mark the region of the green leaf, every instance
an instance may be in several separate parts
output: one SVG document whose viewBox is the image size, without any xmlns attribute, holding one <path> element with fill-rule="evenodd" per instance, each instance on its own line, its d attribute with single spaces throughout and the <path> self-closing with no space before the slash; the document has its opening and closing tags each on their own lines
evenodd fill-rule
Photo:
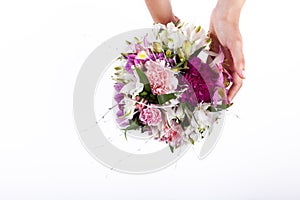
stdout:
<svg viewBox="0 0 300 200">
<path fill-rule="evenodd" d="M 186 61 L 187 60 L 184 60 L 182 61 L 175 66 L 175 68 L 180 68 L 182 64 L 183 65 Z"/>
<path fill-rule="evenodd" d="M 201 47 L 192 54 L 189 58 L 190 59 L 199 55 L 200 52 L 205 48 L 207 47 L 205 46 L 203 46 Z"/>
<path fill-rule="evenodd" d="M 173 93 L 169 93 L 171 94 L 167 94 L 157 95 L 158 102 L 161 106 L 162 105 L 166 102 L 167 102 L 172 99 L 175 99 L 176 97 L 177 96 Z"/>
<path fill-rule="evenodd" d="M 170 145 L 169 146 L 170 150 L 173 154 L 174 152 L 174 147 Z"/>
<path fill-rule="evenodd" d="M 132 123 L 124 129 L 122 129 L 124 132 L 125 139 L 127 140 L 127 131 L 130 130 L 135 130 L 139 128 L 140 126 L 136 120 L 134 121 L 132 121 Z"/>
<path fill-rule="evenodd" d="M 137 121 L 132 121 L 132 123 L 124 129 L 121 129 L 126 131 L 130 130 L 134 130 L 140 127 L 139 126 L 139 125 Z"/>
<path fill-rule="evenodd" d="M 190 104 L 185 102 L 186 103 L 181 103 L 182 105 L 182 109 L 185 110 L 186 108 L 192 112 L 195 110 L 195 107 Z"/>
<path fill-rule="evenodd" d="M 232 103 L 228 104 L 224 104 L 218 105 L 216 107 L 212 106 L 210 106 L 206 109 L 211 112 L 216 112 L 224 110 L 228 108 L 234 104 Z"/>
<path fill-rule="evenodd" d="M 182 127 L 186 127 L 190 126 L 191 120 L 187 117 L 189 116 L 185 115 L 183 121 L 181 123 Z"/>
<path fill-rule="evenodd" d="M 209 106 L 207 109 L 208 111 L 213 112 L 217 112 L 216 108 L 212 106 Z"/>
<path fill-rule="evenodd" d="M 145 91 L 144 91 L 140 93 L 139 96 L 146 97 L 148 93 Z"/>
<path fill-rule="evenodd" d="M 127 129 L 126 131 L 125 129 L 124 134 L 126 140 L 127 142 Z"/>
<path fill-rule="evenodd" d="M 150 92 L 151 92 L 150 82 L 149 81 L 147 77 L 144 72 L 140 69 L 136 67 L 135 69 L 139 77 L 140 81 L 140 82 L 144 84 L 144 87 L 145 91 Z"/>
</svg>

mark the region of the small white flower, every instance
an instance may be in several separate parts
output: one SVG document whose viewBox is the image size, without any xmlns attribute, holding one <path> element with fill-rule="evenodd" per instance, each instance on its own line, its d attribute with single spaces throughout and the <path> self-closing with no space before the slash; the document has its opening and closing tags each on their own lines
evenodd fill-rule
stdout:
<svg viewBox="0 0 300 200">
<path fill-rule="evenodd" d="M 191 125 L 195 128 L 196 131 L 200 133 L 201 131 L 207 129 L 212 125 L 213 121 L 212 117 L 206 110 L 209 105 L 203 104 L 199 104 L 195 109 L 193 117 L 191 121 Z"/>
<path fill-rule="evenodd" d="M 167 24 L 167 28 L 168 32 L 177 32 L 178 30 L 178 29 L 175 25 L 175 24 L 171 22 Z"/>
<path fill-rule="evenodd" d="M 201 27 L 196 27 L 191 33 L 190 39 L 193 41 L 200 40 L 206 40 L 206 34 L 205 30 Z"/>
<path fill-rule="evenodd" d="M 184 112 L 181 107 L 180 105 L 175 112 L 175 109 L 170 107 L 164 109 L 167 111 L 165 112 L 168 120 L 168 122 L 170 122 L 174 119 L 178 119 L 182 121 L 183 121 L 183 120 L 185 116 Z"/>
<path fill-rule="evenodd" d="M 140 82 L 139 78 L 135 70 L 133 71 L 134 75 L 128 73 L 126 78 L 129 82 L 121 89 L 120 93 L 126 94 L 131 96 L 134 97 L 140 93 L 143 89 L 144 85 L 141 83 Z"/>
<path fill-rule="evenodd" d="M 125 106 L 124 107 L 124 118 L 128 119 L 132 119 L 134 114 L 135 107 L 136 101 L 125 96 L 123 100 Z"/>
<path fill-rule="evenodd" d="M 181 47 L 182 47 L 183 44 L 185 39 L 183 35 L 178 31 L 177 32 L 173 32 L 169 33 L 168 38 L 168 47 L 171 49 L 175 49 L 175 50 Z"/>
</svg>

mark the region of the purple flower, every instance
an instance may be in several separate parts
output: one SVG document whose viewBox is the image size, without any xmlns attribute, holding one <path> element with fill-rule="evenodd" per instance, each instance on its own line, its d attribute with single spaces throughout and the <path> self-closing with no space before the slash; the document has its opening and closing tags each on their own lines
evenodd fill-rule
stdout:
<svg viewBox="0 0 300 200">
<path fill-rule="evenodd" d="M 137 53 L 133 53 L 126 55 L 127 63 L 126 61 L 125 67 L 126 71 L 130 73 L 133 73 L 132 66 L 136 66 L 140 64 L 144 64 L 148 59 L 149 61 L 149 58 L 143 59 L 141 59 L 137 58 L 138 52 Z"/>
<path fill-rule="evenodd" d="M 134 65 L 134 64 L 133 60 L 128 59 L 126 64 L 125 67 L 126 71 L 130 73 L 133 73 L 132 69 L 132 65 Z"/>
<path fill-rule="evenodd" d="M 116 114 L 117 118 L 116 120 L 117 124 L 119 124 L 120 127 L 124 127 L 128 125 L 130 125 L 129 124 L 128 120 L 124 118 L 124 104 L 121 103 L 121 102 L 124 98 L 124 94 L 120 93 L 121 89 L 125 86 L 124 85 L 123 83 L 116 83 L 114 84 L 114 88 L 116 92 L 116 95 L 115 93 L 114 98 L 117 103 L 118 109 L 119 109 Z"/>
<path fill-rule="evenodd" d="M 115 83 L 114 85 L 115 91 L 119 93 L 123 87 L 125 85 L 122 83 Z"/>
<path fill-rule="evenodd" d="M 123 109 L 123 108 L 125 104 L 122 104 L 118 103 L 118 107 L 120 110 Z"/>
<path fill-rule="evenodd" d="M 129 125 L 129 120 L 124 117 L 124 104 L 122 104 L 118 103 L 117 106 L 118 104 L 118 109 L 119 109 L 116 114 L 117 118 L 116 119 L 117 124 L 121 127 L 125 127 Z M 116 100 L 116 96 L 115 94 L 115 98 Z M 124 99 L 124 94 L 123 97 Z M 120 95 L 119 93 L 118 95 Z"/>
<path fill-rule="evenodd" d="M 117 103 L 120 103 L 124 98 L 124 94 L 120 93 L 116 93 L 118 94 L 115 94 L 114 98 Z"/>
<path fill-rule="evenodd" d="M 219 100 L 215 94 L 218 88 L 224 88 L 222 72 L 218 71 L 218 72 L 214 71 L 208 64 L 202 62 L 201 58 L 195 57 L 188 61 L 188 65 L 189 69 L 185 70 L 185 74 L 181 79 L 181 84 L 185 84 L 188 83 L 188 89 L 183 93 L 182 98 L 182 102 L 189 102 L 190 104 L 195 106 L 197 103 L 204 102 L 208 103 L 211 102 L 215 102 Z"/>
<path fill-rule="evenodd" d="M 116 113 L 117 117 L 119 117 L 124 116 L 124 111 L 121 109 Z"/>
<path fill-rule="evenodd" d="M 129 123 L 128 119 L 122 118 L 117 118 L 116 120 L 117 124 L 121 127 L 125 127 L 129 125 Z"/>
</svg>

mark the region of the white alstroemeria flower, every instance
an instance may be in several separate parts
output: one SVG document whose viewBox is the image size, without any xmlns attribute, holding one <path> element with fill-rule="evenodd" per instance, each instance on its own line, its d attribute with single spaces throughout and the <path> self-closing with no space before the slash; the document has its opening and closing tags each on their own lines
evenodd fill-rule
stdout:
<svg viewBox="0 0 300 200">
<path fill-rule="evenodd" d="M 172 49 L 176 49 L 175 50 L 181 47 L 182 47 L 183 44 L 185 40 L 184 35 L 179 32 L 180 31 L 175 31 L 177 32 L 173 32 L 169 33 L 168 38 L 168 48 Z"/>
<path fill-rule="evenodd" d="M 176 105 L 180 103 L 180 101 L 176 98 L 177 99 L 172 99 L 168 102 L 170 102 L 170 105 Z"/>
<path fill-rule="evenodd" d="M 200 27 L 201 26 L 196 27 L 192 24 L 184 24 L 182 28 L 182 31 L 184 36 L 191 45 L 191 52 L 193 52 L 197 50 L 203 46 L 205 46 L 207 42 L 207 37 L 204 29 Z"/>
<path fill-rule="evenodd" d="M 168 122 L 170 122 L 174 119 L 178 119 L 182 121 L 183 121 L 183 120 L 185 116 L 184 112 L 181 107 L 180 105 L 175 112 L 175 109 L 170 107 L 164 109 L 167 111 L 165 112 L 167 117 Z"/>
<path fill-rule="evenodd" d="M 186 24 L 182 27 L 182 31 L 184 35 L 190 42 L 194 42 L 198 40 L 201 40 L 206 39 L 206 34 L 205 30 L 201 27 L 200 26 L 196 27 L 192 24 Z"/>
<path fill-rule="evenodd" d="M 118 78 L 126 83 L 133 82 L 134 81 L 133 77 L 134 78 L 132 74 L 125 72 L 123 72 L 119 74 L 118 77 Z"/>
<path fill-rule="evenodd" d="M 166 27 L 167 27 L 168 32 L 177 32 L 178 30 L 178 29 L 175 25 L 175 24 L 171 22 L 169 23 L 168 23 Z"/>
<path fill-rule="evenodd" d="M 134 97 L 140 93 L 143 89 L 144 85 L 141 83 L 140 82 L 139 78 L 135 70 L 132 72 L 135 74 L 127 74 L 128 78 L 127 76 L 129 82 L 121 89 L 120 93 L 132 95 L 130 96 Z"/>
<path fill-rule="evenodd" d="M 130 82 L 125 85 L 124 86 L 121 90 L 120 93 L 132 95 L 134 97 L 138 95 L 143 89 L 144 85 L 142 83 L 138 82 Z"/>
<path fill-rule="evenodd" d="M 195 132 L 195 128 L 191 125 L 187 127 L 186 127 L 185 131 L 184 134 L 185 132 L 185 137 L 189 137 L 187 136 Z"/>
<path fill-rule="evenodd" d="M 206 40 L 206 33 L 204 29 L 201 27 L 200 26 L 196 27 L 191 33 L 190 38 L 191 41 L 197 41 L 197 40 L 199 41 Z"/>
<path fill-rule="evenodd" d="M 203 104 L 198 106 L 195 109 L 194 114 L 191 121 L 191 124 L 195 129 L 198 133 L 200 130 L 207 129 L 211 126 L 213 122 L 211 117 L 206 110 L 209 105 Z"/>
<path fill-rule="evenodd" d="M 167 24 L 168 38 L 168 47 L 171 49 L 175 49 L 175 50 L 181 47 L 183 44 L 185 40 L 185 37 L 181 30 L 176 27 L 174 23 L 169 23 Z"/>
<path fill-rule="evenodd" d="M 153 33 L 155 36 L 159 34 L 159 32 L 163 30 L 164 29 L 166 29 L 166 26 L 162 24 L 158 23 L 156 24 L 155 24 L 153 29 Z"/>
<path fill-rule="evenodd" d="M 161 24 L 155 25 L 155 32 L 159 33 L 159 40 L 161 41 L 168 46 L 168 48 L 172 49 L 176 49 L 175 50 L 181 47 L 183 43 L 185 38 L 180 29 L 177 28 L 174 23 L 168 23 L 166 26 Z"/>
<path fill-rule="evenodd" d="M 134 114 L 135 107 L 136 101 L 132 99 L 125 96 L 123 100 L 122 100 L 125 106 L 124 107 L 124 118 L 128 119 L 132 119 Z"/>
<path fill-rule="evenodd" d="M 183 34 L 185 37 L 186 38 L 190 41 L 191 41 L 190 38 L 192 37 L 190 37 L 192 32 L 194 28 L 193 25 L 186 23 L 182 26 L 182 28 L 181 29 Z"/>
<path fill-rule="evenodd" d="M 160 42 L 167 44 L 168 40 L 168 32 L 166 26 L 162 24 L 155 24 L 153 31 L 153 32 L 156 37 L 157 35 L 156 42 L 162 43 Z"/>
</svg>

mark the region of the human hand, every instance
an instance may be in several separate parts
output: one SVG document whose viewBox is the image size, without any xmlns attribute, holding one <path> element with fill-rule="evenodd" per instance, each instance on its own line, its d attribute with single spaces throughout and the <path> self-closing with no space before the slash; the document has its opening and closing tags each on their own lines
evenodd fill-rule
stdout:
<svg viewBox="0 0 300 200">
<path fill-rule="evenodd" d="M 219 50 L 220 45 L 225 56 L 225 61 L 223 66 L 228 70 L 231 75 L 233 79 L 233 83 L 230 88 L 228 92 L 228 100 L 230 103 L 235 96 L 241 87 L 242 87 L 243 79 L 245 79 L 245 74 L 244 72 L 245 68 L 245 64 L 243 52 L 242 47 L 243 43 L 238 24 L 239 20 L 239 14 L 240 10 L 236 11 L 228 12 L 228 9 L 224 8 L 224 4 L 223 7 L 218 7 L 218 4 L 213 11 L 211 16 L 210 29 L 209 33 L 212 40 L 211 46 L 210 47 L 212 51 L 216 52 L 220 51 Z"/>
<path fill-rule="evenodd" d="M 173 22 L 175 23 L 179 20 L 173 13 L 171 4 L 170 0 L 145 0 L 145 2 L 152 17 L 155 23 L 168 24 L 169 22 Z"/>
</svg>

